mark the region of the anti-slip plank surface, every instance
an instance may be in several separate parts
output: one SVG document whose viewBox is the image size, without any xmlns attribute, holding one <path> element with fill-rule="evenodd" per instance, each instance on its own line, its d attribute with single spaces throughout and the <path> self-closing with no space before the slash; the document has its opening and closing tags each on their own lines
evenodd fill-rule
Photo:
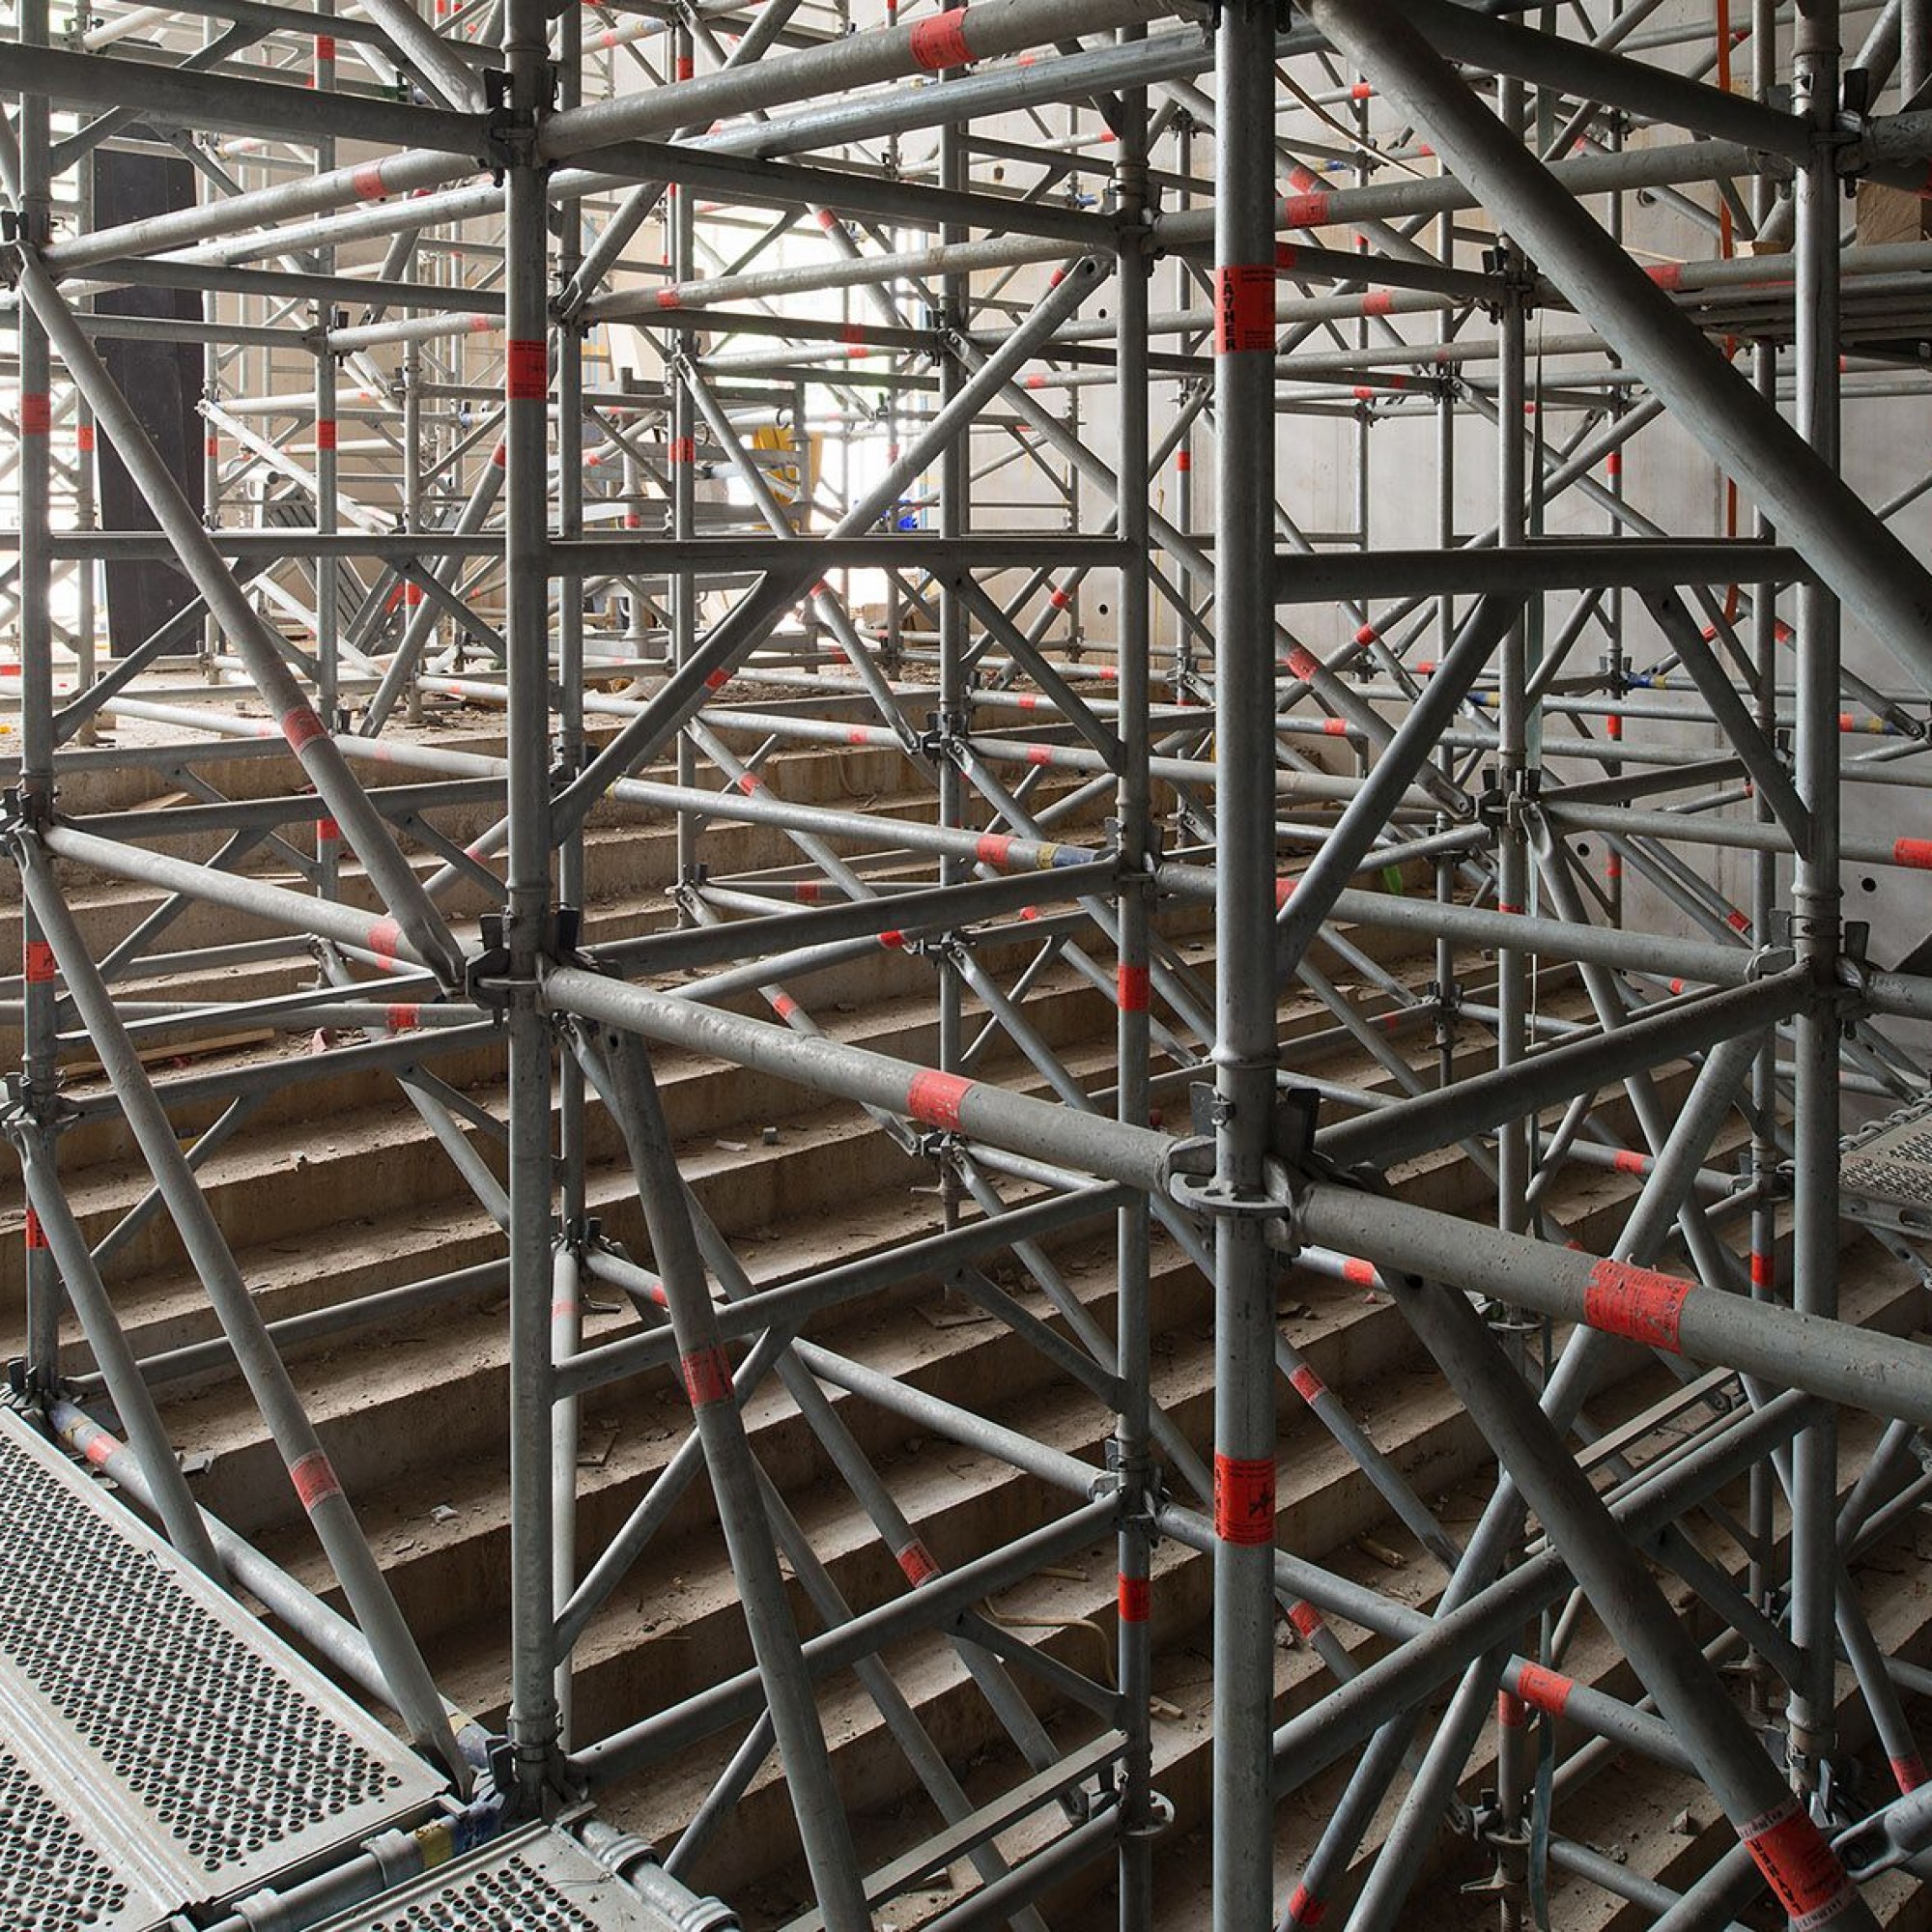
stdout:
<svg viewBox="0 0 1932 1932">
<path fill-rule="evenodd" d="M 563 1833 L 537 1824 L 504 1838 L 317 1927 L 314 1932 L 676 1932 L 672 1919 L 654 1910 Z"/>
<path fill-rule="evenodd" d="M 1879 1218 L 1916 1234 L 1932 1231 L 1932 1097 L 1913 1103 L 1848 1139 L 1842 1144 L 1840 1177 L 1848 1208 L 1863 1207 Z"/>
<path fill-rule="evenodd" d="M 0 1747 L 32 1804 L 44 1804 L 74 1837 L 54 1861 L 68 1891 L 10 1924 L 131 1927 L 155 1922 L 147 1908 L 224 1901 L 272 1883 L 277 1875 L 423 1814 L 441 1785 L 438 1776 L 233 1602 L 180 1561 L 159 1539 L 12 1413 L 0 1414 Z M 0 1902 L 8 1902 L 11 1875 L 0 1874 Z"/>
<path fill-rule="evenodd" d="M 138 1873 L 114 1868 L 99 1842 L 0 1740 L 0 1924 L 48 1932 L 143 1932 L 168 1917 L 168 1906 Z"/>
</svg>

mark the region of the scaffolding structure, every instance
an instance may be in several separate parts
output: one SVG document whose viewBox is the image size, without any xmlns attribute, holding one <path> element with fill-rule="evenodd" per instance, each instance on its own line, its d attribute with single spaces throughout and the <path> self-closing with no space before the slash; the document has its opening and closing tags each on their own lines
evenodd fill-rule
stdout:
<svg viewBox="0 0 1932 1932">
<path fill-rule="evenodd" d="M 1553 1868 L 1672 1926 L 1725 1925 L 1768 1893 L 1796 1926 L 1878 1924 L 1862 1887 L 1932 1849 L 1932 1805 L 1907 1705 L 1932 1679 L 1875 1636 L 1848 1565 L 1925 1498 L 1932 1364 L 1923 1320 L 1930 973 L 1880 966 L 1842 899 L 1847 867 L 1882 881 L 1878 919 L 1932 863 L 1919 763 L 1932 742 L 1932 576 L 1892 526 L 1932 481 L 1868 501 L 1840 458 L 1931 397 L 1932 240 L 1844 234 L 1848 187 L 1918 197 L 1932 155 L 1932 11 L 1924 4 L 1468 8 L 1440 1 L 987 0 L 949 13 L 812 0 L 519 0 L 196 1 L 178 9 L 20 0 L 0 58 L 14 410 L 0 644 L 18 668 L 5 838 L 24 911 L 6 1126 L 27 1201 L 14 1400 L 148 1510 L 185 1562 L 244 1591 L 400 1721 L 457 1796 L 516 1831 L 723 1733 L 729 1762 L 664 1862 L 686 1872 L 776 1751 L 810 1882 L 790 1924 L 849 1932 L 960 1861 L 975 1880 L 929 1926 L 1028 1925 L 1073 1872 L 1113 1861 L 1122 1927 L 1156 1923 L 1151 1634 L 1163 1550 L 1212 1562 L 1212 1913 L 1218 1932 L 1318 1924 L 1385 1800 L 1401 1801 L 1345 1923 L 1398 1926 L 1445 1818 L 1493 1847 L 1500 1923 L 1522 1925 Z M 512 1667 L 505 1736 L 482 1737 L 445 1703 L 281 1356 L 319 1318 L 264 1319 L 199 1178 L 271 1094 L 345 1065 L 397 1079 L 502 1236 L 502 1262 L 327 1309 L 331 1334 L 485 1286 L 508 1289 Z M 681 1176 L 653 1062 L 686 1050 L 857 1106 L 936 1179 L 931 1226 L 902 1248 L 777 1283 L 756 1278 Z M 570 1698 L 572 1651 L 694 1484 L 709 1484 L 756 1664 L 606 1735 Z M 1286 1267 L 1354 1282 L 1396 1305 L 1497 1460 L 1481 1519 L 1457 1536 L 1286 1336 L 1276 1300 Z M 900 1283 L 937 1279 L 1041 1352 L 1112 1420 L 1105 1459 L 1078 1455 L 826 1347 L 813 1319 Z M 232 1356 L 341 1585 L 340 1616 L 198 1507 L 171 1448 L 156 1391 Z M 1445 1579 L 1425 1610 L 1283 1547 L 1276 1501 L 1284 1389 L 1305 1404 Z M 942 1569 L 828 1390 L 1027 1473 L 1064 1502 L 1026 1533 Z M 1680 1893 L 1601 1857 L 1563 1802 L 1617 1751 L 1670 1766 L 1724 1812 L 1739 1843 Z M 877 1603 L 847 1603 L 752 1450 L 743 1407 L 780 1383 L 904 1575 Z M 578 1417 L 592 1392 L 673 1374 L 689 1399 L 689 1434 L 611 1538 L 578 1523 Z M 823 1686 L 852 1672 L 943 1821 L 869 1866 L 856 1848 L 820 1721 Z M 1152 1242 L 1174 1241 L 1213 1282 L 1213 1437 L 1192 1442 L 1153 1400 Z M 154 1216 L 175 1223 L 224 1338 L 141 1358 L 117 1320 L 113 1255 Z M 1110 1669 L 1080 1669 L 985 1613 L 990 1592 L 1100 1549 L 1120 1578 Z M 952 1644 L 1013 1747 L 1000 1789 L 969 1784 L 893 1678 L 893 1648 L 921 1634 Z M 198 504 L 102 359 L 116 335 L 199 347 L 206 437 Z M 904 1058 L 838 1039 L 826 979 L 885 948 L 930 967 L 932 1050 Z M 676 825 L 675 914 L 648 931 L 599 932 L 587 835 L 650 815 Z M 828 746 L 902 759 L 931 798 L 920 819 L 782 797 L 760 774 L 781 753 Z M 62 1181 L 64 1133 L 122 1122 L 154 1183 L 129 1225 L 92 1239 Z M 191 163 L 192 206 L 99 224 L 88 162 L 106 144 Z M 1049 969 L 1098 986 L 1118 1010 L 1112 1063 L 1075 1068 L 1026 1011 Z M 170 559 L 193 599 L 132 649 L 101 650 L 103 567 Z M 1702 456 L 1726 488 L 1690 532 L 1649 515 L 1626 481 L 1645 448 Z M 336 1039 L 309 1060 L 157 1071 L 149 1043 L 253 1028 Z M 1047 1244 L 1111 1223 L 1118 1264 L 1112 1333 L 1064 1285 Z M 621 1137 L 649 1250 L 611 1239 L 585 1179 L 598 1121 Z M 1553 1180 L 1585 1169 L 1635 1182 L 1599 1254 L 1548 1209 Z M 1278 480 L 1296 434 L 1350 451 L 1340 529 Z M 1391 1170 L 1461 1147 L 1489 1190 L 1470 1209 L 1405 1201 Z M 1259 1820 L 1339 1764 L 1344 1795 L 1290 1870 Z M 73 902 L 75 879 L 139 884 L 160 910 L 105 941 Z M 491 1050 L 508 1066 L 500 1120 L 437 1077 L 443 1056 Z M 1628 1696 L 1563 1672 L 1585 1613 L 1629 1661 Z M 733 874 L 709 856 L 724 824 L 776 829 L 794 863 Z M 128 470 L 154 527 L 99 527 L 97 438 Z M 406 1875 L 362 1861 L 275 1923 L 310 1923 Z M 1897 1258 L 1911 1293 L 1861 1296 L 1840 1273 L 1848 1239 Z M 315 962 L 300 991 L 230 998 L 221 978 L 263 960 Z M 1671 1372 L 1633 1416 L 1595 1406 L 1638 1350 Z M 1302 1070 L 1341 1039 L 1385 1069 L 1377 1093 Z M 188 293 L 199 318 L 128 317 L 99 298 L 133 287 Z M 272 936 L 204 947 L 173 929 L 211 905 Z M 500 718 L 501 756 L 435 742 L 456 710 Z M 1876 1734 L 1896 1793 L 1847 1779 L 1845 1734 Z M 275 790 L 228 797 L 206 774 L 240 760 L 282 765 Z M 1389 936 L 1436 956 L 1426 998 L 1381 965 Z M 1493 1724 L 1498 1790 L 1472 1812 L 1459 1785 Z M 1328 1677 L 1290 1709 L 1282 1642 L 1313 1649 Z M 164 776 L 177 798 L 116 804 L 103 774 Z M 622 1295 L 630 1325 L 584 1339 L 591 1293 Z M 1006 1257 L 1050 1297 L 1044 1320 L 993 1278 Z M 1708 1642 L 1664 1593 L 1668 1576 L 1722 1628 Z M 1283 1037 L 1289 992 L 1325 1009 L 1324 1027 Z M 1711 1553 L 1706 1510 L 1731 1524 L 1742 1567 Z M 1211 971 L 1178 942 L 1212 923 Z"/>
</svg>

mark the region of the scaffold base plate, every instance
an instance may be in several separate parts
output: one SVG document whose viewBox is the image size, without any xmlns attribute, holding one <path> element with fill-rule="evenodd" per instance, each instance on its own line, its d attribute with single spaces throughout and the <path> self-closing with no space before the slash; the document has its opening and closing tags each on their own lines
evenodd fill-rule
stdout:
<svg viewBox="0 0 1932 1932">
<path fill-rule="evenodd" d="M 83 1927 L 134 1932 L 186 1907 L 220 1906 L 333 1856 L 383 1829 L 422 1819 L 443 1786 L 439 1776 L 34 1432 L 21 1415 L 0 1411 L 0 1923 L 48 1932 Z"/>
<path fill-rule="evenodd" d="M 567 1834 L 549 1826 L 531 1825 L 327 1921 L 314 1932 L 677 1932 L 673 1920 L 648 1904 Z"/>
</svg>

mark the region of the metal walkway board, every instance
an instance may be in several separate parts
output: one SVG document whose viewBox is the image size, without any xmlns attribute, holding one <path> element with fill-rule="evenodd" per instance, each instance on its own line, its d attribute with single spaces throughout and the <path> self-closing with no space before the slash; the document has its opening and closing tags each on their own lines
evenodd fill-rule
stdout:
<svg viewBox="0 0 1932 1932">
<path fill-rule="evenodd" d="M 220 1905 L 393 1826 L 419 1820 L 444 1786 L 439 1776 L 242 1608 L 181 1560 L 161 1540 L 11 1411 L 0 1413 L 0 1924 L 42 1932 L 140 1932 L 186 1906 Z"/>
<path fill-rule="evenodd" d="M 312 1932 L 677 1932 L 676 1921 L 648 1903 L 568 1835 L 549 1826 L 531 1825 L 316 1926 Z"/>
<path fill-rule="evenodd" d="M 1897 1111 L 1841 1143 L 1840 1183 L 1846 1212 L 1863 1211 L 1881 1222 L 1916 1236 L 1932 1235 L 1932 1095 Z"/>
</svg>

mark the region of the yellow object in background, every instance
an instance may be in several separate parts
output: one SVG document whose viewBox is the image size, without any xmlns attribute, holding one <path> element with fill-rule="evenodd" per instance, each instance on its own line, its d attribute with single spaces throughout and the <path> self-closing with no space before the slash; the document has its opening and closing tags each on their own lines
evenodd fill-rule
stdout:
<svg viewBox="0 0 1932 1932">
<path fill-rule="evenodd" d="M 797 460 L 798 440 L 789 424 L 776 423 L 756 427 L 751 442 L 753 450 L 791 455 L 792 462 L 763 466 L 768 482 L 796 527 L 802 527 L 816 491 L 822 469 L 823 437 L 810 436 L 806 439 L 806 465 L 803 479 Z"/>
</svg>

